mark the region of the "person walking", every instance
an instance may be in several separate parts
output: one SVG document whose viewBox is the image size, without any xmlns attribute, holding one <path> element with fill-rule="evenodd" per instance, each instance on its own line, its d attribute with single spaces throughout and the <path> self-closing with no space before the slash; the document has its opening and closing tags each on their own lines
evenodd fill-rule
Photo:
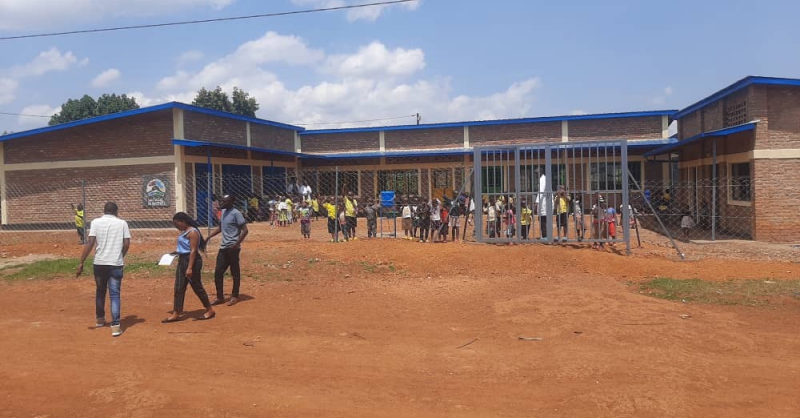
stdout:
<svg viewBox="0 0 800 418">
<path fill-rule="evenodd" d="M 219 227 L 210 233 L 208 240 L 222 233 L 222 239 L 216 261 L 215 276 L 216 298 L 210 304 L 217 305 L 224 303 L 224 274 L 229 267 L 233 281 L 233 287 L 228 306 L 232 306 L 238 303 L 241 278 L 240 267 L 240 260 L 241 244 L 249 233 L 245 219 L 241 212 L 234 208 L 235 198 L 230 195 L 225 195 L 221 202 L 222 213 Z"/>
<path fill-rule="evenodd" d="M 189 284 L 200 300 L 206 311 L 198 320 L 208 320 L 215 317 L 215 312 L 209 300 L 208 295 L 203 287 L 201 274 L 203 265 L 203 259 L 199 251 L 205 251 L 205 242 L 199 229 L 197 222 L 184 212 L 177 212 L 172 219 L 176 228 L 181 232 L 177 240 L 177 248 L 178 262 L 175 281 L 173 311 L 170 317 L 163 319 L 162 324 L 180 321 L 180 316 L 183 312 L 186 289 Z"/>
<path fill-rule="evenodd" d="M 112 336 L 117 337 L 122 334 L 120 322 L 121 308 L 120 297 L 124 266 L 124 259 L 130 247 L 131 236 L 127 222 L 118 218 L 118 205 L 113 202 L 107 202 L 104 207 L 104 215 L 91 222 L 87 245 L 84 246 L 79 265 L 76 272 L 76 277 L 82 276 L 85 262 L 90 253 L 95 250 L 93 269 L 96 285 L 96 328 L 105 327 L 105 305 L 106 293 L 109 292 L 110 305 L 112 320 L 111 324 Z"/>
</svg>

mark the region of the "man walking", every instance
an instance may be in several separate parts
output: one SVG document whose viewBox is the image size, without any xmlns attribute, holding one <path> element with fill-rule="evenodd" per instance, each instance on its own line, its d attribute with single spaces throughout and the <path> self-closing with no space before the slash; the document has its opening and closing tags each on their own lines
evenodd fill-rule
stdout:
<svg viewBox="0 0 800 418">
<path fill-rule="evenodd" d="M 240 269 L 240 260 L 241 244 L 248 234 L 247 224 L 241 212 L 234 208 L 234 197 L 227 195 L 223 197 L 221 205 L 222 211 L 219 228 L 210 233 L 208 240 L 217 235 L 222 233 L 222 240 L 216 261 L 215 276 L 215 283 L 217 296 L 211 305 L 219 305 L 224 303 L 224 274 L 229 267 L 233 281 L 233 288 L 228 306 L 233 306 L 238 302 L 241 278 Z"/>
<path fill-rule="evenodd" d="M 123 275 L 124 258 L 129 249 L 131 236 L 127 222 L 118 218 L 118 206 L 113 202 L 107 202 L 104 208 L 104 216 L 91 221 L 88 242 L 84 247 L 76 274 L 77 278 L 83 273 L 85 261 L 92 250 L 96 248 L 93 268 L 96 284 L 96 324 L 98 328 L 105 326 L 105 300 L 107 289 L 109 293 L 112 320 L 111 324 L 112 336 L 116 337 L 122 334 L 120 323 L 120 301 L 121 283 Z"/>
</svg>

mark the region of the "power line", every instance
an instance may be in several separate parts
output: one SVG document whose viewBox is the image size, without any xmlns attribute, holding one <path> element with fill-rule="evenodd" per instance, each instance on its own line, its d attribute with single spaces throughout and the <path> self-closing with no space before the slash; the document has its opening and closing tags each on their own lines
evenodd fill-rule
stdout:
<svg viewBox="0 0 800 418">
<path fill-rule="evenodd" d="M 375 119 L 363 120 L 354 121 L 336 122 L 327 122 L 305 123 L 299 123 L 301 122 L 291 123 L 294 125 L 306 126 L 319 125 L 342 124 L 357 123 L 362 123 L 378 121 L 390 120 L 394 120 L 407 118 L 418 117 L 414 113 L 413 115 L 409 115 L 394 117 L 379 118 Z"/>
<path fill-rule="evenodd" d="M 374 7 L 414 2 L 420 0 L 395 0 L 353 5 L 348 5 L 342 6 L 291 11 L 238 16 L 199 20 L 171 22 L 151 24 L 102 28 L 57 32 L 23 35 L 0 37 L 0 41 L 15 40 L 32 38 L 49 37 L 68 35 L 117 31 L 152 28 L 220 22 L 275 17 L 333 11 Z"/>
<path fill-rule="evenodd" d="M 49 118 L 52 116 L 40 115 L 26 114 L 14 113 L 4 112 L 0 112 L 0 115 L 9 116 L 13 116 L 32 117 Z"/>
</svg>

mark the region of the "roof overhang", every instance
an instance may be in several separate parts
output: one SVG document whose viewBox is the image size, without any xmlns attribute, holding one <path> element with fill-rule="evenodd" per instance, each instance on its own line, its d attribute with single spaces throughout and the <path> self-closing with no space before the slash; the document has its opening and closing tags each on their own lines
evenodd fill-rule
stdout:
<svg viewBox="0 0 800 418">
<path fill-rule="evenodd" d="M 230 149 L 250 151 L 287 156 L 300 157 L 304 154 L 294 152 L 253 147 L 239 145 L 216 143 L 183 139 L 173 139 L 171 144 L 175 145 L 193 148 L 205 147 L 223 149 Z"/>
<path fill-rule="evenodd" d="M 748 123 L 713 131 L 702 133 L 681 141 L 652 150 L 643 154 L 644 157 L 648 157 L 667 154 L 679 149 L 690 145 L 699 143 L 708 138 L 713 138 L 726 137 L 733 134 L 754 130 L 758 122 L 759 121 L 754 121 Z"/>
</svg>

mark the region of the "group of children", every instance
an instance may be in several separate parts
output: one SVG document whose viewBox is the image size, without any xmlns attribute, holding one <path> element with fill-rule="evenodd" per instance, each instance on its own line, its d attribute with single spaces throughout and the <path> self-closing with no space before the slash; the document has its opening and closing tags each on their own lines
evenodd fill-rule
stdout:
<svg viewBox="0 0 800 418">
<path fill-rule="evenodd" d="M 456 242 L 460 239 L 461 218 L 467 214 L 467 208 L 471 207 L 470 199 L 466 194 L 454 192 L 455 198 L 451 200 L 445 197 L 444 203 L 439 199 L 428 200 L 420 197 L 406 195 L 401 197 L 399 211 L 402 221 L 402 226 L 404 233 L 404 239 L 411 240 L 417 240 L 421 243 L 432 242 L 447 242 L 449 235 L 451 241 Z"/>
</svg>

